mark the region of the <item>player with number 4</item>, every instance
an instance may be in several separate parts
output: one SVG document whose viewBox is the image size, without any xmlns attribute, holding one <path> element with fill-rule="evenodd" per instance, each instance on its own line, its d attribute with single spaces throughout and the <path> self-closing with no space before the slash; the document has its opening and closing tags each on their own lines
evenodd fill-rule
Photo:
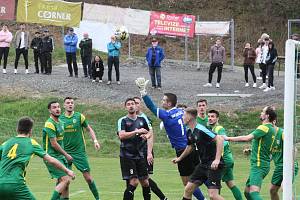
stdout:
<svg viewBox="0 0 300 200">
<path fill-rule="evenodd" d="M 186 130 L 182 118 L 184 111 L 180 108 L 176 108 L 177 100 L 177 95 L 170 93 L 165 93 L 162 100 L 162 108 L 158 108 L 147 94 L 146 88 L 149 81 L 144 78 L 136 78 L 135 82 L 139 89 L 142 97 L 146 105 L 150 110 L 157 117 L 162 120 L 167 134 L 171 144 L 175 150 L 177 158 L 182 154 L 185 149 L 187 145 L 187 141 Z M 194 170 L 195 166 L 193 164 L 193 157 L 190 155 L 188 155 L 178 163 L 178 170 L 182 180 L 184 187 L 188 181 L 188 176 L 190 176 Z M 199 188 L 197 188 L 193 194 L 198 200 L 205 199 Z"/>
</svg>

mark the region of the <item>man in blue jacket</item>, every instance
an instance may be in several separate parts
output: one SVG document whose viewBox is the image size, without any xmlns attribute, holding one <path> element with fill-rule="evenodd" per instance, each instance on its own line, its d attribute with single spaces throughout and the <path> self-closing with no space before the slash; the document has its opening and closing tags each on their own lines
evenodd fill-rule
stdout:
<svg viewBox="0 0 300 200">
<path fill-rule="evenodd" d="M 73 70 L 75 75 L 76 79 L 78 76 L 78 68 L 76 58 L 76 54 L 78 38 L 76 34 L 74 33 L 74 29 L 72 28 L 70 28 L 67 35 L 65 35 L 64 40 L 64 45 L 66 53 L 66 58 L 68 66 L 69 73 L 69 77 L 73 77 Z M 73 66 L 72 68 L 72 64 L 73 62 Z"/>
<path fill-rule="evenodd" d="M 121 44 L 118 40 L 117 42 L 115 35 L 111 36 L 111 43 L 110 41 L 107 45 L 108 55 L 108 80 L 107 85 L 110 85 L 112 80 L 111 75 L 112 77 L 112 65 L 114 65 L 116 74 L 116 80 L 118 85 L 120 85 L 120 80 L 119 63 L 119 59 Z"/>
<path fill-rule="evenodd" d="M 152 47 L 149 47 L 147 51 L 146 58 L 149 68 L 149 72 L 151 79 L 152 84 L 152 88 L 156 88 L 157 87 L 160 91 L 161 87 L 161 62 L 164 58 L 165 57 L 163 48 L 160 47 L 156 38 L 153 38 L 152 41 Z M 157 79 L 157 83 L 156 85 L 156 81 Z"/>
</svg>

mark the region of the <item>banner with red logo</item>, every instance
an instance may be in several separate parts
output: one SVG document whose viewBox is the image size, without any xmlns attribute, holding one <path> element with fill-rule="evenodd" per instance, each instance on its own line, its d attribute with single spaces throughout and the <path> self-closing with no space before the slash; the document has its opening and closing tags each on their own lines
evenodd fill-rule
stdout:
<svg viewBox="0 0 300 200">
<path fill-rule="evenodd" d="M 151 12 L 150 22 L 150 26 L 149 31 L 151 35 L 162 34 L 162 35 L 183 36 L 194 37 L 195 27 L 195 16 L 191 15 L 181 14 L 171 14 L 163 12 L 158 12 L 152 11 L 154 12 Z"/>
<path fill-rule="evenodd" d="M 15 0 L 0 0 L 0 20 L 13 20 L 15 15 Z"/>
</svg>

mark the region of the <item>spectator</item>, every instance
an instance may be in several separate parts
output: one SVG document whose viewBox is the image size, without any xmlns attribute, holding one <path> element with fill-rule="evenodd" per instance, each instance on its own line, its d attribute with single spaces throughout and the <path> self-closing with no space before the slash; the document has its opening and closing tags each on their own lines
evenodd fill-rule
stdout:
<svg viewBox="0 0 300 200">
<path fill-rule="evenodd" d="M 34 58 L 35 68 L 35 73 L 39 73 L 39 63 L 40 61 L 41 69 L 41 73 L 44 73 L 44 69 L 41 62 L 42 62 L 41 59 L 41 54 L 40 56 L 41 52 L 40 53 L 41 44 L 42 40 L 41 35 L 39 31 L 36 31 L 35 33 L 35 37 L 32 39 L 30 47 L 32 48 L 30 49 L 33 49 Z"/>
<path fill-rule="evenodd" d="M 9 52 L 10 44 L 11 42 L 13 37 L 11 32 L 8 29 L 7 25 L 4 24 L 2 27 L 2 30 L 0 32 L 0 64 L 1 66 L 2 57 L 4 58 L 3 67 L 3 74 L 6 74 L 6 69 L 8 56 Z"/>
<path fill-rule="evenodd" d="M 249 87 L 248 78 L 248 70 L 249 68 L 252 75 L 253 81 L 253 88 L 256 88 L 257 86 L 256 82 L 256 78 L 254 70 L 254 66 L 256 57 L 256 53 L 254 49 L 252 48 L 250 43 L 246 43 L 245 48 L 243 52 L 244 61 L 245 83 L 245 87 Z"/>
<path fill-rule="evenodd" d="M 270 41 L 269 37 L 265 37 L 263 40 L 263 44 L 264 43 L 261 48 L 260 64 L 259 65 L 262 71 L 262 78 L 263 84 L 258 88 L 263 89 L 267 88 L 266 82 L 267 74 L 267 67 L 266 60 L 268 53 L 268 49 L 269 51 L 268 45 Z"/>
<path fill-rule="evenodd" d="M 92 50 L 92 39 L 90 38 L 89 37 L 88 33 L 83 33 L 83 38 L 80 42 L 79 44 L 81 57 L 82 61 L 84 76 L 84 77 L 88 77 L 92 78 L 91 68 Z"/>
<path fill-rule="evenodd" d="M 46 70 L 45 71 L 46 76 L 47 75 L 51 75 L 52 71 L 52 52 L 54 47 L 53 43 L 53 39 L 49 36 L 49 32 L 46 28 L 44 31 L 44 36 L 42 39 L 41 47 L 41 51 L 42 69 Z"/>
<path fill-rule="evenodd" d="M 300 77 L 300 72 L 299 74 L 300 70 L 300 47 L 296 48 L 295 52 L 295 56 L 297 68 L 296 72 L 297 74 L 297 79 L 299 79 Z M 300 41 L 300 35 L 296 33 L 297 34 L 292 34 L 291 37 L 291 39 L 298 41 Z"/>
<path fill-rule="evenodd" d="M 211 82 L 212 83 L 213 74 L 216 68 L 217 68 L 218 72 L 216 87 L 218 88 L 220 87 L 220 83 L 222 74 L 223 63 L 224 64 L 226 60 L 225 48 L 221 45 L 221 41 L 222 40 L 218 39 L 216 40 L 216 44 L 212 46 L 210 50 L 210 54 L 211 64 L 209 70 L 209 74 L 208 83 L 202 86 L 206 87 L 210 87 L 212 86 Z"/>
<path fill-rule="evenodd" d="M 146 54 L 146 59 L 148 63 L 149 68 L 149 72 L 151 79 L 152 84 L 152 88 L 156 88 L 157 87 L 160 91 L 161 87 L 161 62 L 164 58 L 165 57 L 163 48 L 160 47 L 156 38 L 153 38 L 152 41 L 152 47 L 149 47 Z M 156 81 L 157 79 L 157 83 L 156 85 Z"/>
<path fill-rule="evenodd" d="M 93 61 L 92 64 L 92 78 L 93 78 L 92 82 L 96 82 L 97 77 L 98 78 L 100 83 L 102 83 L 102 79 L 104 71 L 104 67 L 103 62 L 100 56 L 95 56 Z"/>
<path fill-rule="evenodd" d="M 23 22 L 20 26 L 20 30 L 17 31 L 15 35 L 14 41 L 16 50 L 15 65 L 14 73 L 17 74 L 17 70 L 18 64 L 21 54 L 22 54 L 25 62 L 25 73 L 27 74 L 29 73 L 28 66 L 28 53 L 30 36 L 29 32 L 24 29 L 26 28 L 24 23 Z"/>
<path fill-rule="evenodd" d="M 74 70 L 75 77 L 78 78 L 78 68 L 77 64 L 76 55 L 77 46 L 78 38 L 76 34 L 74 33 L 74 29 L 72 28 L 71 27 L 68 31 L 67 35 L 65 35 L 64 39 L 64 43 L 66 54 L 67 66 L 68 64 L 69 77 L 73 77 L 73 72 Z M 73 63 L 73 68 L 72 66 Z"/>
<path fill-rule="evenodd" d="M 268 86 L 265 90 L 264 88 L 264 92 L 269 92 L 267 91 L 275 90 L 274 83 L 273 85 L 274 75 L 274 67 L 277 60 L 277 55 L 278 57 L 277 50 L 274 46 L 274 44 L 273 42 L 269 42 L 268 46 L 269 48 L 267 57 L 266 61 L 268 72 Z"/>
<path fill-rule="evenodd" d="M 262 46 L 264 45 L 264 41 L 261 39 L 259 39 L 257 45 L 256 50 L 255 48 L 256 56 L 256 63 L 258 64 L 259 68 L 259 77 L 258 75 L 257 79 L 262 79 L 262 71 L 260 67 L 261 58 L 262 50 Z"/>
<path fill-rule="evenodd" d="M 108 80 L 107 85 L 110 85 L 112 80 L 112 65 L 114 65 L 116 74 L 116 80 L 118 85 L 120 85 L 120 80 L 119 63 L 119 59 L 121 44 L 119 41 L 116 41 L 116 37 L 114 35 L 112 36 L 111 37 L 111 43 L 110 41 L 107 45 L 108 53 Z"/>
</svg>

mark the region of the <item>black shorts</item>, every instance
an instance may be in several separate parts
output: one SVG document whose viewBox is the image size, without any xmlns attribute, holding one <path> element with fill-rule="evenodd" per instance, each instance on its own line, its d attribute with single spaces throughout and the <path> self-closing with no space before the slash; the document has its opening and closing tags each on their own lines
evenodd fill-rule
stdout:
<svg viewBox="0 0 300 200">
<path fill-rule="evenodd" d="M 190 182 L 201 185 L 202 185 L 204 182 L 208 189 L 220 189 L 221 187 L 221 181 L 223 168 L 221 167 L 216 170 L 213 170 L 204 166 L 200 164 L 198 164 L 195 169 L 191 176 L 189 178 L 189 182 Z"/>
<path fill-rule="evenodd" d="M 120 161 L 121 169 L 123 180 L 129 180 L 133 178 L 137 178 L 141 180 L 148 178 L 147 163 L 146 163 L 144 158 L 140 159 L 132 159 L 121 157 L 120 156 Z"/>
<path fill-rule="evenodd" d="M 177 164 L 178 169 L 180 176 L 190 176 L 193 172 L 195 168 L 194 161 L 194 157 L 193 153 L 187 156 Z M 176 154 L 178 158 L 182 153 L 183 153 L 184 149 L 180 150 L 176 150 Z"/>
</svg>

